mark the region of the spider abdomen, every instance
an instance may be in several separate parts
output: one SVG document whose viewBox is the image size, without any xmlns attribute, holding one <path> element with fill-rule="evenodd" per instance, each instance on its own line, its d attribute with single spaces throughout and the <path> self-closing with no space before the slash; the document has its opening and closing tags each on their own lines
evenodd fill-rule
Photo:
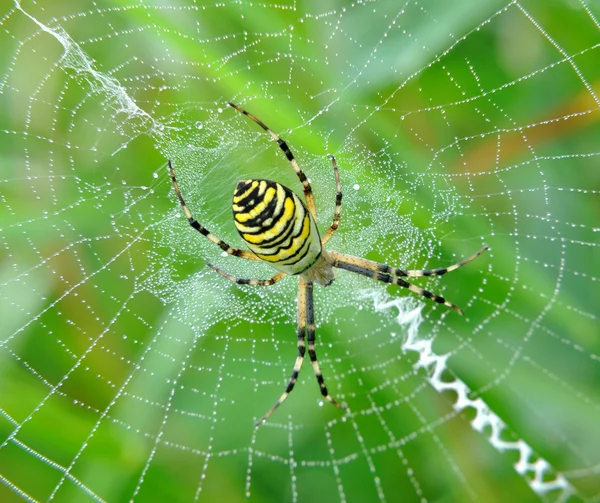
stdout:
<svg viewBox="0 0 600 503">
<path fill-rule="evenodd" d="M 315 222 L 304 204 L 296 194 L 286 187 L 274 181 L 257 179 L 250 179 L 238 182 L 234 193 L 232 206 L 234 222 L 238 231 L 248 246 L 259 258 L 268 262 L 277 269 L 287 274 L 293 275 L 302 273 L 315 264 L 322 252 L 320 237 Z"/>
</svg>

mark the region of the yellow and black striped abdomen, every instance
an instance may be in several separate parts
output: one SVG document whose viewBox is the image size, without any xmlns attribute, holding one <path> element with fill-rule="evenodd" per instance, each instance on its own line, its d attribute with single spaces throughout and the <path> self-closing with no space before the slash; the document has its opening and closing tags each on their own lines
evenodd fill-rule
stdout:
<svg viewBox="0 0 600 503">
<path fill-rule="evenodd" d="M 322 250 L 320 238 L 315 222 L 300 198 L 289 189 L 274 181 L 255 179 L 251 179 L 238 182 L 233 198 L 233 215 L 236 228 L 249 247 L 259 258 L 268 262 L 278 270 L 291 275 L 302 273 L 311 267 L 318 259 Z"/>
</svg>

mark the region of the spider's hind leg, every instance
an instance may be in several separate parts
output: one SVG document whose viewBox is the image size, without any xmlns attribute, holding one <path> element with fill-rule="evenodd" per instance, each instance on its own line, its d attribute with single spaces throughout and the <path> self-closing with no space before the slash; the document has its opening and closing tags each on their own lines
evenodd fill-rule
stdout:
<svg viewBox="0 0 600 503">
<path fill-rule="evenodd" d="M 305 332 L 299 325 L 297 330 L 298 340 L 297 346 L 298 348 L 298 355 L 296 359 L 290 379 L 284 392 L 273 406 L 259 420 L 255 422 L 255 427 L 257 427 L 265 421 L 285 400 L 294 388 L 296 382 L 304 359 L 306 349 L 305 340 Z"/>
<path fill-rule="evenodd" d="M 321 393 L 326 399 L 338 408 L 346 408 L 345 404 L 338 403 L 329 393 L 325 384 L 317 359 L 315 348 L 315 333 L 313 299 L 313 284 L 299 277 L 298 302 L 298 325 L 297 329 L 298 343 L 298 355 L 295 362 L 291 376 L 285 391 L 267 413 L 254 424 L 258 426 L 266 420 L 285 400 L 294 388 L 305 356 L 306 350 L 305 338 L 308 334 L 308 350 L 315 374 L 320 387 Z"/>
<path fill-rule="evenodd" d="M 313 283 L 304 281 L 301 277 L 299 287 L 299 304 L 298 308 L 299 326 L 301 323 L 299 319 L 304 318 L 304 328 L 307 334 L 308 351 L 315 375 L 319 385 L 321 393 L 327 400 L 335 406 L 342 409 L 346 408 L 346 404 L 341 404 L 334 399 L 329 393 L 323 377 L 317 357 L 315 347 L 314 303 L 313 298 Z M 300 297 L 304 297 L 304 302 L 300 302 Z"/>
<path fill-rule="evenodd" d="M 276 283 L 286 276 L 286 274 L 282 272 L 278 273 L 271 278 L 266 280 L 251 279 L 247 279 L 239 278 L 224 271 L 218 268 L 210 263 L 206 263 L 209 267 L 226 278 L 235 283 L 240 285 L 263 286 L 270 286 Z"/>
</svg>

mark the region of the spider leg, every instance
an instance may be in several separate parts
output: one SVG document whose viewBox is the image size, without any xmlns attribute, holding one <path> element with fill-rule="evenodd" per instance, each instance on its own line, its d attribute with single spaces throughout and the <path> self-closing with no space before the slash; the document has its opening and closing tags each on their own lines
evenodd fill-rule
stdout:
<svg viewBox="0 0 600 503">
<path fill-rule="evenodd" d="M 327 230 L 322 239 L 322 245 L 325 245 L 328 241 L 333 235 L 337 229 L 339 225 L 340 217 L 341 213 L 342 193 L 342 189 L 336 160 L 334 156 L 330 155 L 331 160 L 333 165 L 336 182 L 336 203 L 334 211 L 333 221 L 329 229 Z"/>
<path fill-rule="evenodd" d="M 398 269 L 394 269 L 384 264 L 352 256 L 330 251 L 329 254 L 332 259 L 334 267 L 344 269 L 365 276 L 370 277 L 376 280 L 397 285 L 407 289 L 419 295 L 423 296 L 453 309 L 463 315 L 463 310 L 451 303 L 444 298 L 429 291 L 416 286 L 397 276 L 407 276 L 406 272 L 423 272 L 421 271 L 405 271 Z M 457 264 L 457 267 L 451 266 L 454 269 L 446 268 L 452 270 L 461 266 Z M 443 274 L 448 271 L 444 270 Z"/>
<path fill-rule="evenodd" d="M 457 269 L 467 264 L 475 259 L 490 248 L 486 244 L 483 248 L 469 257 L 453 265 L 443 268 L 420 270 L 404 270 L 399 268 L 395 268 L 385 264 L 357 257 L 331 252 L 329 253 L 340 257 L 341 262 L 347 262 L 372 272 L 385 273 L 395 277 L 412 277 L 435 276 L 440 276 Z"/>
<path fill-rule="evenodd" d="M 321 393 L 325 398 L 338 408 L 346 408 L 345 404 L 340 404 L 334 399 L 330 395 L 325 384 L 317 359 L 315 348 L 315 333 L 313 299 L 313 284 L 299 277 L 298 302 L 297 326 L 298 348 L 298 355 L 289 381 L 285 391 L 270 410 L 254 424 L 259 426 L 279 407 L 288 396 L 294 388 L 305 356 L 306 349 L 305 338 L 308 333 L 308 350 L 315 374 L 320 387 Z"/>
<path fill-rule="evenodd" d="M 469 263 L 489 249 L 489 246 L 485 245 L 483 248 L 467 258 L 457 263 L 447 267 L 427 270 L 406 270 L 404 271 L 396 268 L 392 274 L 395 276 L 420 277 L 425 276 L 440 276 L 457 269 Z"/>
<path fill-rule="evenodd" d="M 298 317 L 304 319 L 304 323 L 307 334 L 308 352 L 316 378 L 320 388 L 321 394 L 330 402 L 335 406 L 341 409 L 346 408 L 345 404 L 338 403 L 328 392 L 317 358 L 315 347 L 314 301 L 313 300 L 313 283 L 300 278 L 299 281 L 299 302 L 298 306 L 299 312 Z"/>
<path fill-rule="evenodd" d="M 316 220 L 316 208 L 311 186 L 306 176 L 303 172 L 289 147 L 284 140 L 283 140 L 260 120 L 245 110 L 230 102 L 228 102 L 229 105 L 255 122 L 276 141 L 288 160 L 303 186 L 304 193 L 307 207 L 315 220 Z"/>
<path fill-rule="evenodd" d="M 256 427 L 263 423 L 284 401 L 294 388 L 296 382 L 304 359 L 306 348 L 305 344 L 306 330 L 306 320 L 300 306 L 303 302 L 301 294 L 301 287 L 299 287 L 298 300 L 298 313 L 297 336 L 298 340 L 297 344 L 298 350 L 298 355 L 295 362 L 291 376 L 285 391 L 267 413 L 255 423 L 255 427 Z"/>
<path fill-rule="evenodd" d="M 176 180 L 174 171 L 170 159 L 168 163 L 170 174 L 174 188 L 184 212 L 191 226 L 208 239 L 219 246 L 222 250 L 231 255 L 250 260 L 260 260 L 257 256 L 248 251 L 231 247 L 230 245 L 216 236 L 194 219 L 184 200 Z"/>
<path fill-rule="evenodd" d="M 228 273 L 220 269 L 209 263 L 206 264 L 215 271 L 231 281 L 239 285 L 264 286 L 270 286 L 274 284 L 279 281 L 287 275 L 282 272 L 278 273 L 271 278 L 266 280 L 245 279 L 239 278 Z"/>
</svg>

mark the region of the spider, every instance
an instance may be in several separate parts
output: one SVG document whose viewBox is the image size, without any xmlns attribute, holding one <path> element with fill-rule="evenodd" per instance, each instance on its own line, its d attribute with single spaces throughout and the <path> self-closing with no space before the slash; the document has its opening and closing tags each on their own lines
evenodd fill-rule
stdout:
<svg viewBox="0 0 600 503">
<path fill-rule="evenodd" d="M 250 179 L 239 181 L 234 192 L 232 205 L 234 224 L 250 251 L 234 248 L 213 234 L 193 217 L 179 189 L 170 159 L 168 164 L 173 186 L 185 215 L 191 226 L 230 255 L 245 259 L 266 261 L 278 271 L 271 279 L 246 279 L 238 278 L 210 264 L 208 266 L 226 278 L 239 285 L 270 286 L 289 275 L 298 276 L 297 340 L 298 355 L 285 391 L 271 408 L 254 425 L 259 426 L 280 406 L 292 391 L 296 382 L 308 347 L 308 353 L 322 396 L 339 409 L 345 409 L 346 405 L 335 400 L 328 392 L 317 358 L 315 347 L 315 331 L 313 297 L 313 284 L 317 283 L 325 287 L 329 286 L 336 278 L 333 268 L 344 269 L 386 283 L 394 284 L 453 309 L 462 315 L 462 310 L 442 297 L 405 281 L 402 277 L 439 276 L 455 270 L 470 262 L 489 249 L 488 245 L 462 261 L 447 267 L 428 270 L 404 270 L 373 261 L 328 250 L 323 248 L 337 230 L 340 220 L 342 197 L 342 191 L 336 158 L 329 154 L 336 182 L 336 197 L 332 224 L 321 238 L 317 227 L 315 201 L 310 184 L 286 142 L 257 118 L 233 103 L 227 103 L 232 107 L 252 120 L 275 140 L 285 155 L 303 186 L 305 203 L 290 189 L 274 181 L 262 179 Z"/>
</svg>

